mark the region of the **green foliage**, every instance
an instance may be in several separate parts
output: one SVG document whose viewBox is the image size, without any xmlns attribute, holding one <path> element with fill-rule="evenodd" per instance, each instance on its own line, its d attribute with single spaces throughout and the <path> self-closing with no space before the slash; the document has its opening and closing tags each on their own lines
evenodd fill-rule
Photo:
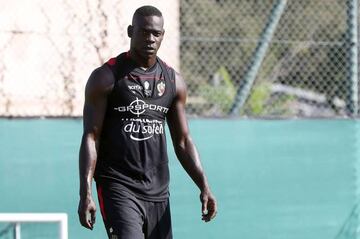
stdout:
<svg viewBox="0 0 360 239">
<path fill-rule="evenodd" d="M 281 84 L 326 95 L 327 107 L 335 108 L 331 103 L 335 97 L 345 100 L 349 93 L 347 80 L 347 54 L 350 45 L 348 37 L 345 33 L 347 28 L 346 1 L 334 0 L 315 1 L 309 0 L 301 1 L 288 1 L 286 9 L 282 16 L 265 59 L 257 75 L 256 83 L 245 105 L 246 113 L 253 115 L 286 114 L 291 112 L 290 103 L 297 101 L 294 97 L 282 95 L 279 99 L 271 93 L 271 84 Z M 217 107 L 216 113 L 226 115 L 233 102 L 239 83 L 251 63 L 251 57 L 256 48 L 261 33 L 266 25 L 270 12 L 276 1 L 220 0 L 193 1 L 188 0 L 180 0 L 180 26 L 181 42 L 180 51 L 181 71 L 186 77 L 187 83 L 192 90 L 188 94 L 205 100 L 213 109 Z M 226 73 L 221 84 L 216 86 L 209 83 L 215 72 L 221 73 L 222 69 L 226 69 Z M 204 105 L 198 104 L 193 111 L 204 112 Z"/>
<path fill-rule="evenodd" d="M 236 90 L 232 82 L 229 74 L 226 69 L 222 65 L 216 73 L 219 78 L 220 76 L 220 81 L 218 85 L 205 84 L 200 87 L 200 94 L 207 102 L 210 105 L 218 111 L 218 113 L 225 114 L 229 111 L 235 96 Z"/>
<path fill-rule="evenodd" d="M 263 83 L 253 89 L 253 91 L 248 100 L 248 106 L 250 109 L 252 115 L 261 115 L 263 114 L 266 107 L 266 103 L 269 98 L 271 94 L 269 84 L 265 83 Z"/>
<path fill-rule="evenodd" d="M 256 117 L 269 115 L 276 116 L 288 116 L 291 112 L 291 103 L 297 99 L 293 96 L 287 95 L 283 95 L 277 98 L 271 98 L 271 83 L 262 82 L 259 84 L 254 86 L 253 90 L 244 107 L 240 112 L 241 115 L 246 115 Z"/>
</svg>

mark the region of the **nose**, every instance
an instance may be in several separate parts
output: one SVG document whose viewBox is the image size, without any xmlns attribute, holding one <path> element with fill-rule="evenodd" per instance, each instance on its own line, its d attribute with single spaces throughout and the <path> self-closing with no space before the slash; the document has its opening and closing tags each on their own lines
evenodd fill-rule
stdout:
<svg viewBox="0 0 360 239">
<path fill-rule="evenodd" d="M 150 34 L 147 34 L 146 39 L 146 41 L 150 43 L 154 43 L 155 41 L 155 37 L 152 33 L 148 33 Z"/>
</svg>

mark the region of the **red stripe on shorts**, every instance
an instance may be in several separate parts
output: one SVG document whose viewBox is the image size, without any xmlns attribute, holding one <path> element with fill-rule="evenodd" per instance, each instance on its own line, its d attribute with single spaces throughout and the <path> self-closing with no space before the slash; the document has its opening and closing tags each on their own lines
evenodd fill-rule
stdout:
<svg viewBox="0 0 360 239">
<path fill-rule="evenodd" d="M 103 196 L 102 191 L 102 187 L 100 186 L 98 186 L 97 189 L 98 196 L 100 209 L 101 211 L 102 216 L 104 220 L 106 220 L 106 216 L 104 206 Z"/>
</svg>

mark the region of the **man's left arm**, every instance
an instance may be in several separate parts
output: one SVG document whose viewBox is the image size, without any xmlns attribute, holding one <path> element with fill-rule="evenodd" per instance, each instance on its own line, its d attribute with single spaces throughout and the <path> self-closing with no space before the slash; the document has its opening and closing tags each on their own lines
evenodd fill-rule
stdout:
<svg viewBox="0 0 360 239">
<path fill-rule="evenodd" d="M 216 216 L 217 210 L 217 203 L 215 198 L 210 189 L 205 173 L 203 169 L 197 149 L 191 138 L 185 113 L 186 93 L 186 86 L 184 81 L 180 75 L 176 73 L 176 96 L 167 116 L 167 120 L 173 143 L 176 156 L 187 173 L 193 180 L 200 190 L 200 200 L 202 204 L 202 220 L 208 222 Z"/>
</svg>

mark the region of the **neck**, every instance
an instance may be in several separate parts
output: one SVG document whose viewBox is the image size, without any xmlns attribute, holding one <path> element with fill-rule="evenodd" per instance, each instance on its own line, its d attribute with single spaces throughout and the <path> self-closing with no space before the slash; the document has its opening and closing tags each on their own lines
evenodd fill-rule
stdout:
<svg viewBox="0 0 360 239">
<path fill-rule="evenodd" d="M 135 61 L 140 67 L 145 68 L 149 68 L 155 64 L 156 62 L 156 55 L 151 56 L 147 57 L 145 57 L 141 56 L 134 51 L 135 50 L 130 50 L 130 55 L 131 59 Z"/>
</svg>

